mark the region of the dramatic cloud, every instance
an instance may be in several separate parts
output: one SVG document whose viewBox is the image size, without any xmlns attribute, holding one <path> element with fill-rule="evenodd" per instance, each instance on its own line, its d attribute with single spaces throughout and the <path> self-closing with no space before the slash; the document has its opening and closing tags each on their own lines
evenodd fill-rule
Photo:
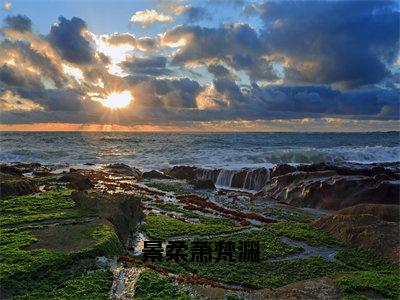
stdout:
<svg viewBox="0 0 400 300">
<path fill-rule="evenodd" d="M 387 1 L 320 1 L 298 2 L 274 2 L 270 1 L 257 7 L 265 26 L 261 38 L 265 44 L 265 48 L 270 60 L 277 60 L 284 64 L 285 70 L 285 80 L 292 82 L 335 84 L 344 88 L 348 88 L 377 83 L 390 74 L 389 67 L 397 58 L 399 49 L 399 39 L 400 17 L 398 9 L 398 3 Z"/>
<path fill-rule="evenodd" d="M 134 23 L 138 23 L 142 25 L 143 26 L 148 26 L 157 23 L 171 22 L 173 21 L 173 17 L 168 15 L 165 15 L 156 11 L 152 9 L 151 10 L 147 9 L 143 11 L 138 11 L 131 17 L 130 21 Z"/>
<path fill-rule="evenodd" d="M 190 5 L 186 5 L 184 6 L 180 6 L 176 7 L 174 11 L 176 15 L 180 16 L 184 16 L 186 19 L 186 23 L 192 23 L 205 19 L 211 20 L 211 16 L 204 7 L 194 7 Z"/>
<path fill-rule="evenodd" d="M 144 75 L 154 75 L 152 76 L 166 75 L 172 73 L 166 67 L 166 58 L 160 56 L 158 57 L 143 57 L 145 58 L 133 57 L 129 58 L 128 60 L 121 63 L 123 69 L 127 71 L 131 74 Z"/>
<path fill-rule="evenodd" d="M 241 14 L 240 6 L 246 5 L 245 10 L 247 22 L 230 22 L 219 25 L 209 21 L 208 12 L 212 12 L 212 6 L 197 7 L 179 2 L 169 8 L 158 7 L 162 13 L 150 10 L 136 12 L 131 21 L 145 26 L 161 22 L 183 21 L 180 25 L 172 24 L 150 29 L 129 26 L 132 32 L 118 32 L 98 35 L 89 31 L 85 21 L 77 17 L 67 19 L 61 16 L 46 32 L 39 35 L 28 16 L 19 15 L 6 17 L 1 31 L 0 50 L 0 94 L 1 124 L 36 123 L 116 124 L 126 126 L 142 124 L 166 124 L 200 122 L 211 124 L 218 122 L 229 124 L 237 122 L 247 127 L 246 122 L 277 124 L 304 124 L 310 119 L 316 127 L 319 119 L 326 125 L 331 120 L 346 120 L 345 124 L 356 126 L 362 120 L 369 124 L 376 122 L 398 122 L 400 112 L 399 51 L 399 10 L 393 2 L 381 1 L 361 1 L 269 2 L 249 4 L 238 1 L 235 7 Z M 131 95 L 131 101 L 124 107 L 113 111 L 104 105 L 109 96 L 122 93 Z M 211 4 L 220 9 L 225 5 Z"/>
<path fill-rule="evenodd" d="M 129 33 L 123 33 L 119 34 L 114 34 L 110 36 L 104 37 L 103 36 L 103 40 L 111 45 L 115 46 L 124 45 L 128 45 L 132 46 L 132 47 L 142 51 L 153 51 L 157 50 L 158 46 L 158 43 L 157 38 L 145 37 L 136 38 L 135 36 Z"/>
<path fill-rule="evenodd" d="M 5 18 L 5 28 L 14 29 L 14 30 L 23 32 L 26 31 L 31 31 L 32 23 L 30 19 L 26 16 L 22 15 L 18 15 L 16 16 L 9 16 Z"/>
<path fill-rule="evenodd" d="M 86 64 L 91 63 L 94 59 L 94 51 L 90 42 L 88 39 L 88 35 L 85 36 L 85 31 L 87 31 L 87 25 L 81 18 L 73 17 L 70 21 L 63 17 L 59 17 L 59 22 L 53 25 L 48 36 L 48 39 L 53 46 L 58 50 L 64 59 L 70 62 L 80 64 Z"/>
</svg>

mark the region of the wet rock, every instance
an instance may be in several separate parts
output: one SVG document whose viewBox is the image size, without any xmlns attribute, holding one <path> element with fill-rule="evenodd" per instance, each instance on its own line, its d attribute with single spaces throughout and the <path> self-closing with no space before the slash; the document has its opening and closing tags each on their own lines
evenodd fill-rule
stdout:
<svg viewBox="0 0 400 300">
<path fill-rule="evenodd" d="M 214 185 L 213 181 L 209 180 L 201 180 L 198 179 L 190 181 L 190 185 L 191 183 L 195 188 L 202 189 L 215 189 L 215 185 Z"/>
<path fill-rule="evenodd" d="M 394 180 L 394 175 L 393 171 L 383 166 L 371 165 L 346 164 L 340 165 L 335 165 L 324 163 L 317 163 L 319 164 L 304 165 L 300 165 L 296 167 L 297 171 L 308 172 L 329 171 L 327 170 L 335 171 L 338 175 L 351 176 L 351 175 L 358 176 L 366 176 L 371 177 L 377 175 L 385 175 Z"/>
<path fill-rule="evenodd" d="M 400 246 L 398 238 L 400 234 L 398 222 L 387 222 L 372 214 L 341 215 L 327 216 L 312 222 L 318 227 L 322 229 L 337 239 L 342 241 L 349 246 L 356 247 L 373 252 L 375 254 L 386 258 L 395 264 L 400 264 Z"/>
<path fill-rule="evenodd" d="M 196 168 L 194 176 L 196 179 L 203 180 L 209 180 L 215 183 L 216 182 L 218 177 L 221 170 L 219 169 L 210 169 Z"/>
<path fill-rule="evenodd" d="M 143 173 L 142 178 L 149 179 L 172 179 L 172 177 L 160 172 L 155 170 L 151 170 L 151 171 Z"/>
<path fill-rule="evenodd" d="M 30 173 L 34 171 L 42 166 L 40 163 L 15 163 L 11 165 L 18 169 L 23 173 Z"/>
<path fill-rule="evenodd" d="M 140 207 L 140 200 L 132 195 L 122 194 L 116 194 L 110 195 L 97 192 L 87 193 L 89 192 L 75 191 L 71 196 L 79 209 L 91 209 L 97 211 L 99 216 L 106 219 L 112 223 L 116 230 L 118 236 L 123 243 L 125 244 L 131 231 L 140 221 L 143 217 L 143 213 Z"/>
<path fill-rule="evenodd" d="M 106 169 L 110 172 L 123 175 L 138 177 L 140 177 L 142 176 L 142 172 L 138 169 L 127 165 L 122 163 L 114 163 L 116 164 L 111 164 L 106 166 Z"/>
<path fill-rule="evenodd" d="M 6 174 L 17 176 L 22 176 L 23 174 L 23 172 L 17 168 L 12 166 L 4 165 L 0 165 L 0 172 Z"/>
<path fill-rule="evenodd" d="M 341 176 L 335 171 L 299 172 L 298 171 L 273 178 L 270 184 L 263 189 L 262 194 L 273 198 L 281 202 L 300 207 L 306 207 L 336 210 L 362 203 L 391 204 L 398 204 L 400 195 L 400 181 L 381 181 L 372 177 L 364 176 Z"/>
<path fill-rule="evenodd" d="M 18 196 L 31 194 L 39 191 L 38 186 L 30 180 L 26 178 L 17 177 L 9 174 L 0 173 L 0 197 L 2 198 L 10 196 Z"/>
<path fill-rule="evenodd" d="M 79 190 L 85 190 L 93 188 L 94 186 L 90 179 L 86 176 L 85 176 L 80 173 L 66 173 L 57 180 L 60 182 L 68 182 L 71 186 L 73 188 Z"/>
<path fill-rule="evenodd" d="M 183 179 L 190 180 L 194 180 L 196 176 L 196 172 L 197 168 L 196 167 L 186 166 L 175 166 L 172 168 L 162 170 L 164 173 L 165 174 L 177 179 Z"/>
<path fill-rule="evenodd" d="M 40 177 L 42 177 L 51 175 L 51 169 L 44 167 L 38 167 L 40 168 L 36 168 L 32 173 L 32 175 Z"/>
<path fill-rule="evenodd" d="M 285 164 L 280 164 L 275 166 L 274 166 L 271 172 L 271 178 L 283 175 L 294 172 L 296 171 L 296 167 Z"/>
</svg>

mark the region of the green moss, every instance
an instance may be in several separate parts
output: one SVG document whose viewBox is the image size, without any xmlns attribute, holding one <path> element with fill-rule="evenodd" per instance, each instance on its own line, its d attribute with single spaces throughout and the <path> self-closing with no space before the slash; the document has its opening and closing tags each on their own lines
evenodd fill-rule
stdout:
<svg viewBox="0 0 400 300">
<path fill-rule="evenodd" d="M 146 221 L 143 227 L 147 235 L 151 238 L 164 240 L 171 237 L 178 236 L 183 236 L 187 235 L 190 236 L 213 235 L 223 233 L 228 233 L 238 231 L 244 228 L 242 227 L 237 227 L 222 225 L 194 224 L 185 222 L 172 218 L 164 216 L 156 216 L 148 215 L 145 220 Z"/>
<path fill-rule="evenodd" d="M 190 193 L 190 190 L 189 190 L 180 184 L 178 183 L 168 183 L 157 181 L 153 181 L 155 182 L 145 182 L 145 185 L 149 187 L 155 188 L 162 191 L 167 192 L 171 192 L 177 195 L 180 195 Z"/>
<path fill-rule="evenodd" d="M 329 246 L 341 244 L 339 242 L 332 238 L 322 230 L 315 228 L 312 224 L 302 223 L 280 222 L 279 223 L 267 224 L 263 225 L 263 228 L 280 236 L 284 236 L 288 237 L 292 239 L 301 240 L 312 246 Z"/>
<path fill-rule="evenodd" d="M 168 203 L 162 202 L 164 203 L 154 203 L 154 205 L 165 211 L 171 211 L 179 213 L 188 218 L 193 218 L 198 219 L 201 223 L 206 224 L 215 224 L 233 226 L 235 225 L 235 221 L 230 219 L 219 217 L 213 217 L 205 216 L 195 212 L 178 207 L 174 204 Z"/>
<path fill-rule="evenodd" d="M 149 196 L 144 194 L 136 193 L 132 195 L 135 199 L 146 202 L 147 201 L 152 201 L 153 199 Z"/>
<path fill-rule="evenodd" d="M 283 221 L 291 221 L 295 222 L 306 223 L 310 221 L 310 217 L 305 214 L 302 213 L 289 210 L 280 208 L 269 208 L 265 213 L 266 216 L 271 216 Z"/>
<path fill-rule="evenodd" d="M 54 189 L 37 195 L 21 196 L 12 197 L 2 200 L 0 208 L 0 225 L 10 225 L 56 219 L 76 218 L 81 217 L 94 216 L 96 212 L 89 210 L 80 210 L 74 209 L 75 203 L 70 197 L 72 190 L 68 189 Z"/>
<path fill-rule="evenodd" d="M 86 259 L 94 260 L 95 255 L 110 256 L 124 254 L 125 250 L 112 228 L 108 225 L 82 224 L 87 226 L 85 230 L 79 231 L 71 238 L 92 240 L 94 246 L 75 252 L 70 253 L 45 249 L 25 250 L 39 239 L 31 234 L 30 229 L 47 230 L 40 226 L 30 226 L 15 228 L 0 229 L 0 271 L 1 293 L 19 299 L 65 299 L 64 295 L 70 293 L 80 299 L 105 299 L 111 284 L 104 285 L 104 274 L 91 275 L 86 278 L 86 270 L 97 270 L 92 262 L 90 267 L 80 266 L 79 262 Z M 57 190 L 44 193 L 39 196 L 25 196 L 8 198 L 1 206 L 2 216 L 2 224 L 19 223 L 28 221 L 88 215 L 87 211 L 72 210 L 68 208 L 74 203 L 69 199 L 70 191 L 66 190 Z M 59 211 L 44 214 L 48 209 Z M 4 211 L 8 214 L 4 217 Z M 98 282 L 97 288 L 95 282 Z"/>
<path fill-rule="evenodd" d="M 182 300 L 191 298 L 188 294 L 178 290 L 175 286 L 173 286 L 170 279 L 166 277 L 162 276 L 155 272 L 151 271 L 145 271 L 140 274 L 138 279 L 135 285 L 135 299 L 142 300 L 171 299 Z"/>
<path fill-rule="evenodd" d="M 337 279 L 336 281 L 340 288 L 344 299 L 370 299 L 365 295 L 371 294 L 371 290 L 380 295 L 386 298 L 393 299 L 400 299 L 400 285 L 398 284 L 400 280 L 400 275 L 399 271 L 391 272 L 367 271 L 362 272 L 357 272 L 347 276 Z"/>
<path fill-rule="evenodd" d="M 10 197 L 3 200 L 0 209 L 0 214 L 27 214 L 46 211 L 53 210 L 58 210 L 62 209 L 71 208 L 75 205 L 73 201 L 70 197 L 72 190 L 67 189 L 63 190 L 61 189 L 57 189 L 42 193 L 38 196 L 33 195 L 25 196 Z"/>
<path fill-rule="evenodd" d="M 79 276 L 89 270 L 95 270 L 94 264 L 89 267 L 76 267 L 78 261 L 99 256 L 111 256 L 124 254 L 125 250 L 111 227 L 107 225 L 89 226 L 86 234 L 95 240 L 95 246 L 76 252 L 68 253 L 43 249 L 37 249 L 29 251 L 23 249 L 34 243 L 37 239 L 32 236 L 29 231 L 23 229 L 1 230 L 0 259 L 0 278 L 2 292 L 13 293 L 15 297 L 28 298 L 22 295 L 29 295 L 34 298 L 38 295 L 46 295 L 55 291 L 54 298 L 58 297 L 57 290 L 63 288 L 66 281 L 68 288 L 62 293 L 66 293 L 72 288 L 78 288 L 79 283 L 85 282 L 86 278 L 80 278 Z M 85 290 L 88 294 L 94 286 L 90 281 L 99 279 L 101 283 L 103 279 L 95 277 L 87 279 L 89 283 L 82 286 L 76 291 L 77 295 Z M 94 298 L 91 298 L 89 293 L 85 299 L 97 299 L 96 293 Z M 98 292 L 103 294 L 104 287 Z M 111 282 L 107 287 L 107 293 L 111 285 Z M 45 297 L 39 297 L 36 299 L 48 299 Z M 75 279 L 77 275 L 79 280 Z M 106 293 L 102 299 L 106 297 Z"/>
<path fill-rule="evenodd" d="M 393 265 L 388 261 L 382 257 L 379 257 L 367 251 L 359 249 L 351 248 L 346 248 L 339 251 L 335 256 L 335 258 L 347 265 L 355 270 L 395 270 L 398 268 Z"/>
</svg>

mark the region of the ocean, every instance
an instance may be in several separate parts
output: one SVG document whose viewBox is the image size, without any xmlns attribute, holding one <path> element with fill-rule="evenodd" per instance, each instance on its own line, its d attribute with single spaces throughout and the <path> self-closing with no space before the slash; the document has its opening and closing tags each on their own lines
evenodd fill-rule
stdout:
<svg viewBox="0 0 400 300">
<path fill-rule="evenodd" d="M 77 164 L 91 163 L 100 164 L 120 162 L 145 170 L 165 168 L 176 165 L 191 165 L 200 167 L 211 168 L 237 169 L 242 168 L 268 167 L 280 163 L 288 163 L 293 164 L 327 162 L 336 163 L 352 162 L 361 163 L 367 163 L 400 162 L 400 137 L 399 132 L 376 133 L 154 133 L 86 132 L 1 132 L 0 137 L 0 162 L 36 162 L 48 164 L 58 164 L 62 163 Z"/>
</svg>

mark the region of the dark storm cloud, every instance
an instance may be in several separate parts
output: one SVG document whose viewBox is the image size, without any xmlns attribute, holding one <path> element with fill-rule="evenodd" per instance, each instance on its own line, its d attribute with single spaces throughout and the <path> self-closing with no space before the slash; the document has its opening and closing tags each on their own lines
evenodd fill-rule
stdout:
<svg viewBox="0 0 400 300">
<path fill-rule="evenodd" d="M 247 24 L 236 24 L 234 25 L 228 25 L 218 28 L 208 28 L 197 26 L 178 26 L 165 34 L 164 39 L 164 43 L 177 42 L 183 38 L 188 40 L 185 46 L 180 49 L 174 56 L 172 60 L 172 64 L 184 64 L 198 62 L 207 64 L 210 61 L 217 60 L 225 63 L 237 70 L 242 70 L 246 71 L 251 80 L 272 80 L 277 79 L 275 72 L 269 62 L 266 61 L 260 57 L 265 53 L 265 46 L 255 30 Z"/>
<path fill-rule="evenodd" d="M 171 72 L 166 66 L 167 61 L 166 57 L 158 56 L 156 57 L 132 57 L 126 61 L 125 61 L 120 64 L 123 69 L 131 74 L 144 75 L 150 75 L 157 76 L 170 74 Z"/>
<path fill-rule="evenodd" d="M 0 86 L 2 84 L 13 87 L 25 87 L 38 89 L 40 90 L 44 88 L 42 83 L 37 75 L 31 72 L 23 72 L 16 67 L 10 66 L 6 64 L 0 67 Z"/>
<path fill-rule="evenodd" d="M 59 89 L 37 90 L 25 88 L 20 88 L 15 90 L 21 97 L 29 99 L 45 108 L 46 111 L 78 111 L 82 110 L 83 106 L 83 101 L 84 95 L 83 91 L 76 89 Z"/>
<path fill-rule="evenodd" d="M 187 6 L 189 7 L 185 8 L 182 14 L 182 16 L 184 16 L 186 18 L 185 23 L 194 23 L 198 21 L 205 20 L 203 19 L 211 20 L 212 18 L 208 11 L 204 8 L 203 7 L 199 7 Z"/>
<path fill-rule="evenodd" d="M 189 35 L 191 37 L 188 42 L 173 58 L 173 63 L 183 63 L 218 58 L 222 60 L 226 60 L 228 55 L 238 55 L 242 53 L 250 54 L 260 54 L 262 49 L 262 45 L 255 30 L 246 24 L 237 24 L 235 25 L 229 25 L 219 28 L 209 28 L 197 26 L 178 26 L 167 32 L 164 38 L 165 42 L 177 42 L 181 39 Z"/>
<path fill-rule="evenodd" d="M 212 64 L 208 66 L 207 69 L 210 73 L 214 75 L 215 78 L 231 78 L 232 76 L 231 72 L 225 67 L 222 65 L 214 64 Z"/>
<path fill-rule="evenodd" d="M 5 25 L 5 28 L 7 28 L 22 32 L 27 31 L 31 32 L 32 23 L 29 17 L 28 17 L 24 15 L 17 15 L 15 16 L 7 16 L 4 21 Z"/>
<path fill-rule="evenodd" d="M 328 115 L 358 115 L 383 117 L 389 119 L 398 119 L 399 109 L 399 104 L 398 91 L 394 90 L 392 91 L 383 89 L 363 90 L 343 92 L 324 86 L 273 86 L 264 88 L 254 87 L 249 97 L 259 100 L 262 106 L 267 111 L 283 111 L 305 113 L 318 113 Z"/>
<path fill-rule="evenodd" d="M 62 16 L 58 18 L 59 22 L 51 27 L 50 33 L 47 37 L 49 41 L 59 52 L 64 59 L 70 62 L 80 64 L 88 64 L 94 61 L 94 55 L 95 53 L 89 40 L 83 35 L 83 31 L 87 29 L 87 25 L 81 18 L 73 17 L 70 21 Z"/>
<path fill-rule="evenodd" d="M 345 88 L 351 88 L 359 86 L 377 83 L 390 74 L 388 66 L 394 62 L 399 52 L 399 18 L 398 3 L 387 1 L 299 1 L 295 2 L 267 2 L 257 8 L 265 25 L 261 37 L 264 42 L 268 53 L 286 56 L 289 60 L 286 69 L 286 81 L 305 82 L 321 84 L 337 84 Z"/>
</svg>

